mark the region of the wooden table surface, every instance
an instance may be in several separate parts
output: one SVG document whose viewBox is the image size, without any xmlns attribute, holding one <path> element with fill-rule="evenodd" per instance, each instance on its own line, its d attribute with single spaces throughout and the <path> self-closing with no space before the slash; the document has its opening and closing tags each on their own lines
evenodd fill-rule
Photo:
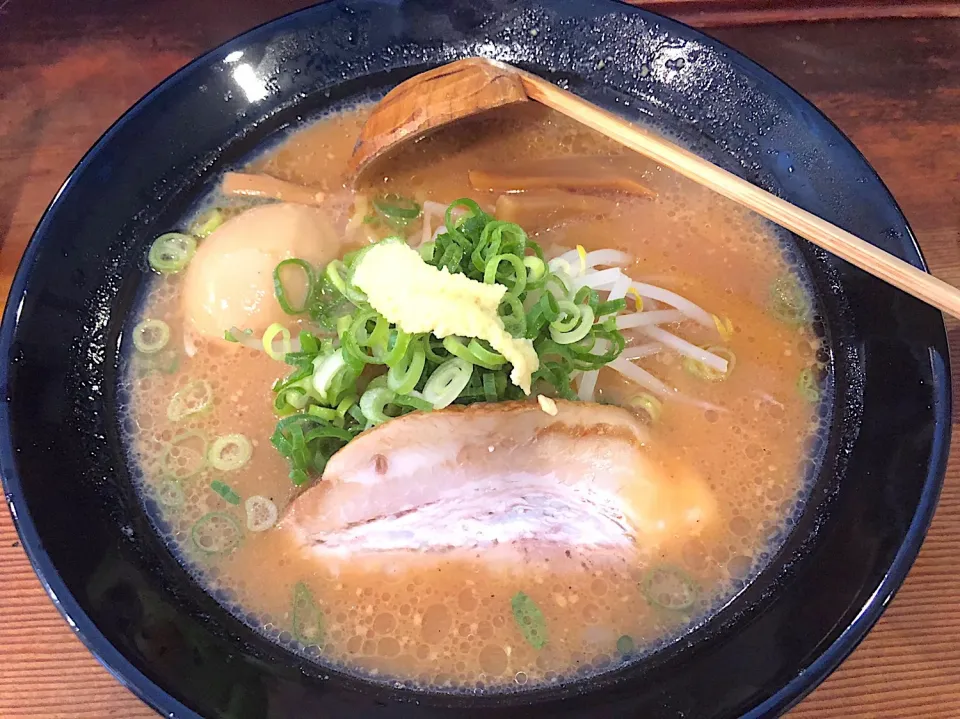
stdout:
<svg viewBox="0 0 960 719">
<path fill-rule="evenodd" d="M 5 298 L 20 255 L 43 210 L 70 169 L 111 122 L 155 84 L 191 58 L 251 26 L 305 3 L 296 0 L 217 0 L 168 0 L 162 3 L 109 0 L 68 3 L 51 0 L 0 0 L 0 296 Z M 716 27 L 710 32 L 777 73 L 822 108 L 860 147 L 899 200 L 918 237 L 933 274 L 960 286 L 960 19 L 913 19 Z M 914 569 L 885 615 L 854 655 L 792 714 L 803 719 L 837 717 L 960 717 L 960 450 L 954 448 L 937 515 Z M 155 715 L 99 666 L 70 631 L 43 592 L 28 563 L 6 512 L 0 512 L 0 717 L 144 718 Z M 948 321 L 955 397 L 960 398 L 960 322 Z M 949 14 L 958 9 L 955 1 L 935 4 Z M 690 3 L 674 0 L 679 15 Z"/>
</svg>

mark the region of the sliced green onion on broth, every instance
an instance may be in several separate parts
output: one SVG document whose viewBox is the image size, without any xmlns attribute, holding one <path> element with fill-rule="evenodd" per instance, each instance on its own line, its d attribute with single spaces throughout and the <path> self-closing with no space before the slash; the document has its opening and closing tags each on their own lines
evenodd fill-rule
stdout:
<svg viewBox="0 0 960 719">
<path fill-rule="evenodd" d="M 158 319 L 146 319 L 137 324 L 133 329 L 132 340 L 135 347 L 139 352 L 146 354 L 154 354 L 165 348 L 170 338 L 170 329 L 166 322 Z"/>
<path fill-rule="evenodd" d="M 211 512 L 200 518 L 194 525 L 191 531 L 191 536 L 193 544 L 197 549 L 206 554 L 224 554 L 237 547 L 242 539 L 242 530 L 238 522 L 230 515 L 224 512 Z"/>
<path fill-rule="evenodd" d="M 250 337 L 253 333 L 253 329 L 245 329 L 241 331 L 237 329 L 229 329 L 224 331 L 224 339 L 229 342 L 237 343 L 241 341 L 240 337 L 237 336 L 238 334 L 243 337 Z"/>
<path fill-rule="evenodd" d="M 401 229 L 421 216 L 422 209 L 419 204 L 408 198 L 395 194 L 388 194 L 374 198 L 373 205 L 376 212 L 387 224 L 396 229 Z"/>
<path fill-rule="evenodd" d="M 190 431 L 175 436 L 170 442 L 163 454 L 161 462 L 164 472 L 169 476 L 177 480 L 185 480 L 197 474 L 205 468 L 207 463 L 207 440 L 200 432 Z"/>
<path fill-rule="evenodd" d="M 801 372 L 798 379 L 797 387 L 800 394 L 804 399 L 812 403 L 818 402 L 821 396 L 821 392 L 817 376 L 816 368 L 811 367 L 806 367 Z"/>
<path fill-rule="evenodd" d="M 246 465 L 252 456 L 253 449 L 252 444 L 248 438 L 241 434 L 230 434 L 216 438 L 210 446 L 208 459 L 211 466 L 215 469 L 223 471 L 234 471 Z"/>
<path fill-rule="evenodd" d="M 195 380 L 190 382 L 174 394 L 168 405 L 167 414 L 168 419 L 173 422 L 180 422 L 187 418 L 210 409 L 213 401 L 213 392 L 209 383 L 204 380 Z"/>
<path fill-rule="evenodd" d="M 545 617 L 533 599 L 523 592 L 519 592 L 511 598 L 511 608 L 515 622 L 526 642 L 535 649 L 540 650 L 548 643 L 548 635 Z"/>
<path fill-rule="evenodd" d="M 681 611 L 691 608 L 696 600 L 698 593 L 697 586 L 687 574 L 678 568 L 670 565 L 663 565 L 649 569 L 642 582 L 642 589 L 649 603 L 660 608 L 676 611 Z"/>
<path fill-rule="evenodd" d="M 178 481 L 171 479 L 163 479 L 157 487 L 156 492 L 156 500 L 163 506 L 169 509 L 177 508 L 183 505 L 185 497 L 183 490 Z"/>
<path fill-rule="evenodd" d="M 271 528 L 277 523 L 279 513 L 276 504 L 268 498 L 258 495 L 253 495 L 245 500 L 244 505 L 246 516 L 247 529 L 252 532 L 261 532 Z"/>
<path fill-rule="evenodd" d="M 325 632 L 323 615 L 307 585 L 299 581 L 294 587 L 292 604 L 293 634 L 296 639 L 306 645 L 321 645 L 324 640 Z"/>
<path fill-rule="evenodd" d="M 197 245 L 196 241 L 192 236 L 182 233 L 172 232 L 161 235 L 153 241 L 148 254 L 148 261 L 152 269 L 164 274 L 172 274 L 183 270 L 195 254 Z"/>
<path fill-rule="evenodd" d="M 811 310 L 810 302 L 804 290 L 797 279 L 790 275 L 783 275 L 775 280 L 771 287 L 770 293 L 771 311 L 775 318 L 789 325 L 801 325 L 810 320 Z"/>
<path fill-rule="evenodd" d="M 659 421 L 663 410 L 663 404 L 659 399 L 648 393 L 642 393 L 629 401 L 630 406 L 637 408 L 645 412 L 649 418 L 651 422 L 655 423 Z"/>
<path fill-rule="evenodd" d="M 227 484 L 219 480 L 213 480 L 210 485 L 211 490 L 221 497 L 227 502 L 234 505 L 238 505 L 241 500 L 240 496 Z"/>
<path fill-rule="evenodd" d="M 223 211 L 219 208 L 211 208 L 200 215 L 191 225 L 189 229 L 189 234 L 199 239 L 203 239 L 209 235 L 221 225 L 222 225 L 225 219 Z"/>
<path fill-rule="evenodd" d="M 727 361 L 727 368 L 726 372 L 721 372 L 692 357 L 684 357 L 682 363 L 685 370 L 690 374 L 700 379 L 712 382 L 717 382 L 725 380 L 731 375 L 736 363 L 736 357 L 732 351 L 722 347 L 709 346 L 704 348 L 706 351 L 716 355 Z"/>
</svg>

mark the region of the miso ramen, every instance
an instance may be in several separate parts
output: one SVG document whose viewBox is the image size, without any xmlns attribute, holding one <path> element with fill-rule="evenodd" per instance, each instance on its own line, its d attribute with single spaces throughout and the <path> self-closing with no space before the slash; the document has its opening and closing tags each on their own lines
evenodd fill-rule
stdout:
<svg viewBox="0 0 960 719">
<path fill-rule="evenodd" d="M 320 119 L 224 178 L 203 211 L 154 241 L 147 259 L 155 274 L 131 331 L 127 373 L 132 456 L 142 471 L 141 490 L 170 546 L 206 587 L 259 632 L 321 664 L 382 681 L 440 691 L 512 691 L 589 676 L 634 661 L 707 619 L 754 577 L 788 531 L 812 461 L 825 366 L 808 295 L 769 228 L 755 216 L 544 108 L 522 106 L 464 122 L 410 145 L 388 159 L 377 176 L 354 187 L 347 161 L 367 112 L 365 107 Z"/>
</svg>

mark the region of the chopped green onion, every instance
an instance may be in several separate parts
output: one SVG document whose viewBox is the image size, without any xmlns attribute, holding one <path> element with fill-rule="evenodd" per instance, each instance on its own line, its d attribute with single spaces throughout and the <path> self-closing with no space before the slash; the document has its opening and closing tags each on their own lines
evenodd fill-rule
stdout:
<svg viewBox="0 0 960 719">
<path fill-rule="evenodd" d="M 381 424 L 390 419 L 389 415 L 385 414 L 385 407 L 392 402 L 395 396 L 393 391 L 385 387 L 377 387 L 366 391 L 361 396 L 359 402 L 360 408 L 370 424 L 375 425 Z"/>
<path fill-rule="evenodd" d="M 344 263 L 340 260 L 332 260 L 325 268 L 324 275 L 328 282 L 343 295 L 347 294 L 346 282 L 343 276 L 345 269 Z"/>
<path fill-rule="evenodd" d="M 224 213 L 218 208 L 211 208 L 200 215 L 191 225 L 188 233 L 199 239 L 202 239 L 208 236 L 224 222 Z"/>
<path fill-rule="evenodd" d="M 505 328 L 512 336 L 519 338 L 525 337 L 526 333 L 526 316 L 522 302 L 517 296 L 510 292 L 506 292 L 502 298 L 498 309 Z"/>
<path fill-rule="evenodd" d="M 388 332 L 387 351 L 382 356 L 383 363 L 389 366 L 399 363 L 404 358 L 413 336 L 398 327 Z"/>
<path fill-rule="evenodd" d="M 772 315 L 780 321 L 790 325 L 801 325 L 809 321 L 811 312 L 810 301 L 796 277 L 785 275 L 776 279 L 771 287 L 770 295 Z"/>
<path fill-rule="evenodd" d="M 281 415 L 270 441 L 289 462 L 291 480 L 299 486 L 323 471 L 332 455 L 365 429 L 411 411 L 426 411 L 452 404 L 522 398 L 524 393 L 509 381 L 510 367 L 506 357 L 479 338 L 409 334 L 371 307 L 365 294 L 353 284 L 354 273 L 372 244 L 328 264 L 323 273 L 315 277 L 307 303 L 291 303 L 278 271 L 275 277 L 278 297 L 287 301 L 285 311 L 305 312 L 323 327 L 336 330 L 336 339 L 321 341 L 309 333 L 301 333 L 298 352 L 283 352 L 283 359 L 296 370 L 273 386 L 275 411 Z M 515 337 L 530 339 L 541 361 L 534 381 L 554 387 L 550 395 L 577 400 L 570 381 L 576 373 L 598 368 L 618 357 L 626 341 L 616 328 L 615 315 L 627 306 L 624 299 L 601 302 L 598 293 L 590 288 L 572 289 L 572 279 L 546 265 L 542 249 L 518 225 L 497 220 L 484 212 L 476 202 L 463 198 L 447 206 L 444 227 L 433 240 L 421 245 L 421 257 L 432 266 L 482 282 L 501 284 L 507 287 L 497 311 L 506 331 Z M 406 199 L 388 195 L 374 201 L 378 219 L 402 226 L 419 215 L 420 207 Z M 297 268 L 307 274 L 308 266 L 297 261 Z M 367 365 L 379 365 L 384 369 L 374 372 Z M 382 242 L 404 242 L 395 236 Z"/>
<path fill-rule="evenodd" d="M 252 532 L 261 532 L 271 528 L 275 525 L 278 519 L 278 509 L 275 503 L 271 500 L 265 497 L 258 495 L 254 495 L 245 500 L 244 505 L 247 523 L 247 529 Z"/>
<path fill-rule="evenodd" d="M 649 417 L 651 421 L 655 423 L 659 421 L 662 413 L 663 405 L 659 399 L 648 393 L 643 393 L 631 399 L 628 404 L 644 411 Z"/>
<path fill-rule="evenodd" d="M 547 266 L 542 258 L 534 256 L 525 256 L 522 261 L 527 271 L 527 282 L 530 287 L 538 287 L 545 278 L 547 271 Z"/>
<path fill-rule="evenodd" d="M 519 592 L 511 598 L 511 607 L 515 622 L 517 626 L 527 643 L 535 649 L 540 650 L 548 643 L 548 636 L 545 617 L 534 601 L 524 592 Z"/>
<path fill-rule="evenodd" d="M 574 301 L 564 300 L 556 302 L 559 309 L 558 316 L 550 322 L 551 329 L 560 332 L 568 332 L 574 329 L 580 323 L 581 313 L 580 307 Z"/>
<path fill-rule="evenodd" d="M 384 364 L 385 350 L 389 335 L 389 322 L 373 309 L 359 311 L 352 319 L 349 326 L 340 337 L 345 358 L 360 364 Z M 372 331 L 368 326 L 372 321 L 374 325 Z"/>
<path fill-rule="evenodd" d="M 602 302 L 598 305 L 595 311 L 596 317 L 599 318 L 609 314 L 615 314 L 626 309 L 627 304 L 625 299 L 619 299 Z"/>
<path fill-rule="evenodd" d="M 285 356 L 292 351 L 291 331 L 279 323 L 273 323 L 266 329 L 262 338 L 262 345 L 265 352 L 274 360 L 283 361 Z M 274 342 L 278 335 L 281 339 L 281 351 L 276 351 L 274 347 Z"/>
<path fill-rule="evenodd" d="M 560 303 L 562 311 L 566 316 L 562 314 L 560 319 L 556 320 L 550 324 L 549 329 L 550 336 L 556 344 L 566 345 L 574 343 L 584 339 L 593 330 L 594 320 L 594 312 L 589 305 L 575 305 L 577 311 L 575 315 L 566 313 L 564 303 Z M 560 329 L 569 325 L 569 319 L 575 317 L 575 326 L 570 329 Z"/>
<path fill-rule="evenodd" d="M 293 635 L 297 640 L 306 645 L 320 645 L 324 640 L 324 625 L 323 614 L 317 605 L 309 588 L 302 582 L 298 582 L 294 587 L 292 607 L 293 625 Z"/>
<path fill-rule="evenodd" d="M 482 384 L 485 400 L 488 402 L 496 402 L 499 398 L 499 394 L 496 385 L 496 377 L 494 373 L 490 372 L 486 372 L 482 374 Z"/>
<path fill-rule="evenodd" d="M 616 641 L 616 648 L 618 653 L 624 656 L 627 656 L 631 654 L 635 651 L 635 643 L 632 637 L 628 635 L 623 635 Z"/>
<path fill-rule="evenodd" d="M 174 374 L 178 371 L 181 360 L 181 352 L 169 347 L 161 351 L 147 356 L 139 369 L 146 375 L 152 372 L 157 372 L 168 375 Z"/>
<path fill-rule="evenodd" d="M 240 341 L 231 330 L 226 330 L 224 333 L 224 339 L 227 341 L 236 343 Z M 253 329 L 242 329 L 242 334 L 247 337 L 251 336 L 253 333 Z"/>
<path fill-rule="evenodd" d="M 423 346 L 425 339 L 418 339 L 409 343 L 405 354 L 397 362 L 390 364 L 387 374 L 387 385 L 390 389 L 399 394 L 407 394 L 415 389 L 423 373 L 426 361 L 426 355 Z"/>
<path fill-rule="evenodd" d="M 241 499 L 239 495 L 227 484 L 219 480 L 214 480 L 210 485 L 211 490 L 213 491 L 230 504 L 237 505 L 240 503 Z"/>
<path fill-rule="evenodd" d="M 213 400 L 213 392 L 209 383 L 204 380 L 196 380 L 189 383 L 174 394 L 168 405 L 167 416 L 170 421 L 179 422 L 191 416 L 205 411 L 211 408 Z"/>
<path fill-rule="evenodd" d="M 354 418 L 358 424 L 349 429 L 331 425 L 321 418 L 305 414 L 297 414 L 280 419 L 270 440 L 274 447 L 290 462 L 291 468 L 290 477 L 295 485 L 301 485 L 308 481 L 312 473 L 322 472 L 324 466 L 331 456 L 365 427 L 367 421 L 356 405 L 351 405 L 348 414 L 352 415 L 354 409 L 359 415 L 359 419 Z"/>
<path fill-rule="evenodd" d="M 169 508 L 174 508 L 182 506 L 185 498 L 183 490 L 178 481 L 171 479 L 164 479 L 156 489 L 156 497 L 158 502 L 163 506 Z"/>
<path fill-rule="evenodd" d="M 213 442 L 209 451 L 209 462 L 213 468 L 223 471 L 234 471 L 246 465 L 252 455 L 253 449 L 252 444 L 248 438 L 242 434 L 230 434 L 218 437 Z"/>
<path fill-rule="evenodd" d="M 192 258 L 196 250 L 196 241 L 192 236 L 182 233 L 172 232 L 161 235 L 153 241 L 148 254 L 148 262 L 153 269 L 164 274 L 176 273 L 184 269 Z"/>
<path fill-rule="evenodd" d="M 422 393 L 425 400 L 429 402 L 436 410 L 450 405 L 467 385 L 473 373 L 473 365 L 458 357 L 453 357 L 436 368 L 425 385 Z"/>
<path fill-rule="evenodd" d="M 347 387 L 356 381 L 360 373 L 346 361 L 342 347 L 319 361 L 315 361 L 316 368 L 312 377 L 312 386 L 323 402 L 329 405 L 336 404 Z"/>
<path fill-rule="evenodd" d="M 168 324 L 159 319 L 146 319 L 137 324 L 133 330 L 132 338 L 135 348 L 140 352 L 146 354 L 153 354 L 160 351 L 168 344 L 170 337 L 170 329 Z"/>
<path fill-rule="evenodd" d="M 692 357 L 684 357 L 682 364 L 684 369 L 689 373 L 697 378 L 712 382 L 717 382 L 725 380 L 731 375 L 736 363 L 736 358 L 733 352 L 725 348 L 721 347 L 708 346 L 703 349 L 727 360 L 727 368 L 726 372 L 721 372 Z"/>
<path fill-rule="evenodd" d="M 415 410 L 428 412 L 433 410 L 433 405 L 420 396 L 413 394 L 396 394 L 393 400 L 393 404 Z"/>
<path fill-rule="evenodd" d="M 449 354 L 443 346 L 442 340 L 437 339 L 431 335 L 427 335 L 423 341 L 423 346 L 427 360 L 434 364 L 441 364 L 450 358 Z M 442 350 L 442 355 L 439 350 Z"/>
<path fill-rule="evenodd" d="M 373 203 L 374 208 L 387 224 L 397 229 L 401 229 L 421 215 L 421 208 L 419 204 L 407 198 L 394 194 L 389 194 L 374 198 Z"/>
<path fill-rule="evenodd" d="M 304 314 L 309 308 L 313 292 L 314 280 L 313 269 L 309 263 L 299 258 L 292 258 L 281 261 L 274 269 L 273 274 L 274 293 L 278 303 L 283 311 L 289 315 Z M 305 284 L 304 299 L 302 305 L 295 305 L 291 303 L 287 289 L 282 276 L 283 268 L 298 268 L 305 278 Z"/>
<path fill-rule="evenodd" d="M 311 355 L 317 355 L 321 350 L 321 344 L 318 340 L 315 335 L 307 331 L 300 331 L 299 338 L 302 352 Z"/>
<path fill-rule="evenodd" d="M 198 432 L 190 431 L 175 436 L 165 450 L 161 462 L 165 473 L 177 480 L 184 480 L 197 474 L 206 467 L 207 445 L 205 437 Z M 190 446 L 193 440 L 199 441 L 200 449 Z"/>
<path fill-rule="evenodd" d="M 316 417 L 328 422 L 334 422 L 338 420 L 341 415 L 338 413 L 337 409 L 331 408 L 321 407 L 317 405 L 310 405 L 307 409 L 307 414 L 313 417 Z"/>
<path fill-rule="evenodd" d="M 464 345 L 461 339 L 454 336 L 449 336 L 443 339 L 443 346 L 450 354 L 460 358 L 469 363 L 493 370 L 502 367 L 506 361 L 502 354 L 485 349 L 476 339 L 472 339 L 469 345 Z"/>
<path fill-rule="evenodd" d="M 222 512 L 211 512 L 200 518 L 194 525 L 191 531 L 191 535 L 194 546 L 199 550 L 207 554 L 221 554 L 229 552 L 239 544 L 242 538 L 242 530 L 237 521 L 229 514 Z"/>
<path fill-rule="evenodd" d="M 697 587 L 691 578 L 678 568 L 666 564 L 649 570 L 644 578 L 642 586 L 644 594 L 650 604 L 669 610 L 682 611 L 692 607 L 697 597 Z"/>
<path fill-rule="evenodd" d="M 806 367 L 801 372 L 798 379 L 797 387 L 799 392 L 804 399 L 812 403 L 818 402 L 821 396 L 821 392 L 817 378 L 815 369 L 811 367 Z"/>
<path fill-rule="evenodd" d="M 519 256 L 512 254 L 500 254 L 492 257 L 487 261 L 484 272 L 484 283 L 489 284 L 501 284 L 506 286 L 510 292 L 518 296 L 524 292 L 527 281 L 527 270 L 523 261 Z M 505 261 L 513 270 L 511 275 L 505 275 L 499 271 L 499 265 Z"/>
<path fill-rule="evenodd" d="M 284 415 L 304 409 L 307 405 L 309 398 L 306 390 L 299 386 L 292 386 L 278 390 L 274 400 L 274 409 L 277 414 Z"/>
</svg>

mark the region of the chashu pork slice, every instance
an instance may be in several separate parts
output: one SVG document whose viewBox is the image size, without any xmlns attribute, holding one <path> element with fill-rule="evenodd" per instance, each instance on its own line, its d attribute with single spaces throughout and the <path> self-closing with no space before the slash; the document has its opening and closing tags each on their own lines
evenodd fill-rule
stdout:
<svg viewBox="0 0 960 719">
<path fill-rule="evenodd" d="M 552 417 L 531 401 L 480 404 L 401 416 L 359 436 L 331 458 L 320 482 L 295 499 L 281 525 L 301 545 L 320 555 L 351 557 L 368 553 L 429 552 L 498 547 L 498 551 L 530 547 L 605 551 L 623 557 L 638 545 L 648 547 L 700 533 L 715 515 L 715 500 L 704 482 L 687 469 L 666 467 L 651 458 L 646 427 L 629 411 L 610 405 L 557 401 L 558 413 Z"/>
</svg>

